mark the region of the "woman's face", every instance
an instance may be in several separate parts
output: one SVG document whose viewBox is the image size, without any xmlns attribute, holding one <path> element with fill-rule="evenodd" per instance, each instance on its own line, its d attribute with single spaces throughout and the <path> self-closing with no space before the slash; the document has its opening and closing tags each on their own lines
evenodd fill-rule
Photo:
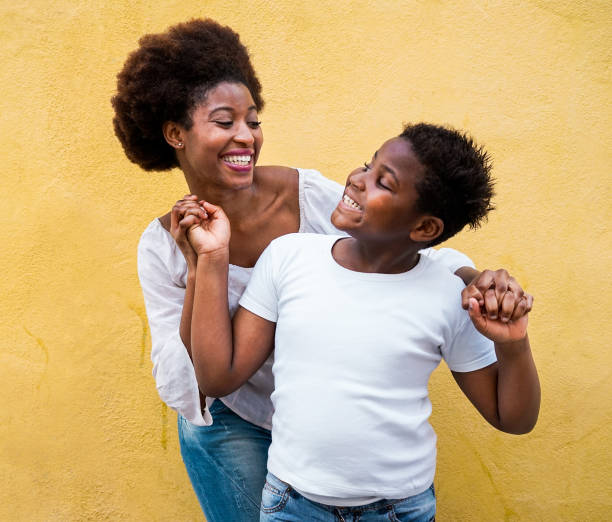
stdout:
<svg viewBox="0 0 612 522">
<path fill-rule="evenodd" d="M 235 189 L 246 188 L 252 184 L 254 167 L 263 142 L 263 136 L 255 104 L 247 87 L 240 83 L 223 82 L 209 91 L 205 101 L 196 107 L 192 114 L 193 126 L 188 130 L 182 129 L 184 149 L 181 165 L 186 174 L 222 187 Z"/>
</svg>

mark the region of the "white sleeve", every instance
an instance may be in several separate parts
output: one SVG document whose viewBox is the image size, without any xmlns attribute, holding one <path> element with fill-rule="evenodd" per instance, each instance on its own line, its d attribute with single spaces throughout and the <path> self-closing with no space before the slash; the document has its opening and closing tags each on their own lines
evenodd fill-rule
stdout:
<svg viewBox="0 0 612 522">
<path fill-rule="evenodd" d="M 473 261 L 466 255 L 452 248 L 441 248 L 437 249 L 429 247 L 420 251 L 420 253 L 430 258 L 443 264 L 454 274 L 459 268 L 467 266 L 473 268 L 475 268 Z"/>
<path fill-rule="evenodd" d="M 342 185 L 325 177 L 319 172 L 313 169 L 298 169 L 299 175 L 299 190 L 300 216 L 301 221 L 300 232 L 309 232 L 323 234 L 345 234 L 334 227 L 331 223 L 331 215 L 341 199 L 344 189 Z"/>
<path fill-rule="evenodd" d="M 460 324 L 459 330 L 449 342 L 448 344 L 441 347 L 442 354 L 450 370 L 458 372 L 467 372 L 474 371 L 487 366 L 497 361 L 495 352 L 494 343 L 477 331 L 467 313 L 462 310 L 461 312 L 467 316 L 467 320 L 464 318 Z"/>
<path fill-rule="evenodd" d="M 152 242 L 151 238 L 143 235 L 138 247 L 138 273 L 144 297 L 152 342 L 151 358 L 153 363 L 153 373 L 160 398 L 170 407 L 182 415 L 190 422 L 197 425 L 212 425 L 212 419 L 207 409 L 202 415 L 198 387 L 194 367 L 180 336 L 179 330 L 185 291 L 173 281 L 168 268 L 159 254 L 160 246 Z"/>
<path fill-rule="evenodd" d="M 256 263 L 247 287 L 244 292 L 239 302 L 240 306 L 265 319 L 272 322 L 276 322 L 278 318 L 278 297 L 274 275 L 278 273 L 278 266 L 275 271 L 273 259 L 274 257 L 275 243 L 279 240 L 274 240 L 263 252 Z"/>
</svg>

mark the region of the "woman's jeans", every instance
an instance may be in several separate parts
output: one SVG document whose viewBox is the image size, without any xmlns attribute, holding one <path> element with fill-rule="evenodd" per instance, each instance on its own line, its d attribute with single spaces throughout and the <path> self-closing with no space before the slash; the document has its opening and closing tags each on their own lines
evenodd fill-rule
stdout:
<svg viewBox="0 0 612 522">
<path fill-rule="evenodd" d="M 181 452 L 188 474 L 205 516 L 208 522 L 251 522 L 259 520 L 262 488 L 265 482 L 268 447 L 271 441 L 270 431 L 249 423 L 230 410 L 218 399 L 209 408 L 215 422 L 210 426 L 195 426 L 178 414 L 178 429 Z"/>
<path fill-rule="evenodd" d="M 269 472 L 263 489 L 260 521 L 265 522 L 277 521 L 292 522 L 310 521 L 331 522 L 369 522 L 382 521 L 429 522 L 435 520 L 436 502 L 433 485 L 424 492 L 404 499 L 396 500 L 383 500 L 362 506 L 346 507 L 338 507 L 325 505 L 310 501 L 298 493 L 288 484 L 280 480 Z"/>
</svg>

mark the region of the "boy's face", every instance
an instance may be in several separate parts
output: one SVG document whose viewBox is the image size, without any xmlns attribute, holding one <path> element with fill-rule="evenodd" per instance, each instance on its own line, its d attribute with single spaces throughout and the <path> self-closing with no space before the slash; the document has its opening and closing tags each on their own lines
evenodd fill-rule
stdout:
<svg viewBox="0 0 612 522">
<path fill-rule="evenodd" d="M 414 153 L 410 142 L 402 138 L 394 138 L 384 143 L 374 156 L 371 162 L 353 171 L 348 177 L 343 197 L 332 214 L 331 220 L 336 228 L 345 231 L 355 238 L 372 241 L 409 240 L 410 233 L 423 215 L 417 208 L 418 196 L 415 185 L 422 177 L 425 169 Z"/>
</svg>

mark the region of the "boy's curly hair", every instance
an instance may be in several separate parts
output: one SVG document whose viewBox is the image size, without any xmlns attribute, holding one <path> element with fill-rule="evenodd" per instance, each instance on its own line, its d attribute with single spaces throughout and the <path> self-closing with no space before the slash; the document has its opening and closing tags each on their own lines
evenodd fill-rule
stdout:
<svg viewBox="0 0 612 522">
<path fill-rule="evenodd" d="M 118 75 L 117 93 L 111 100 L 115 113 L 113 120 L 114 129 L 129 159 L 146 170 L 167 170 L 178 165 L 174 150 L 165 140 L 162 131 L 162 125 L 167 121 L 175 121 L 190 130 L 193 123 L 191 118 L 193 109 L 205 100 L 207 93 L 218 84 L 225 81 L 241 83 L 248 88 L 258 109 L 262 109 L 264 104 L 261 94 L 261 85 L 255 73 L 247 50 L 233 30 L 209 19 L 196 19 L 170 27 L 165 33 L 144 35 L 139 41 L 139 48 L 130 54 L 122 70 Z"/>
<path fill-rule="evenodd" d="M 407 125 L 399 136 L 410 142 L 417 157 L 425 168 L 424 176 L 416 185 L 419 198 L 418 203 L 419 209 L 442 219 L 444 223 L 443 233 L 428 245 L 431 246 L 442 242 L 456 234 L 467 225 L 476 229 L 486 218 L 487 213 L 495 208 L 491 201 L 494 194 L 491 172 L 492 166 L 490 155 L 467 134 L 453 129 L 435 125 L 420 123 Z"/>
</svg>

